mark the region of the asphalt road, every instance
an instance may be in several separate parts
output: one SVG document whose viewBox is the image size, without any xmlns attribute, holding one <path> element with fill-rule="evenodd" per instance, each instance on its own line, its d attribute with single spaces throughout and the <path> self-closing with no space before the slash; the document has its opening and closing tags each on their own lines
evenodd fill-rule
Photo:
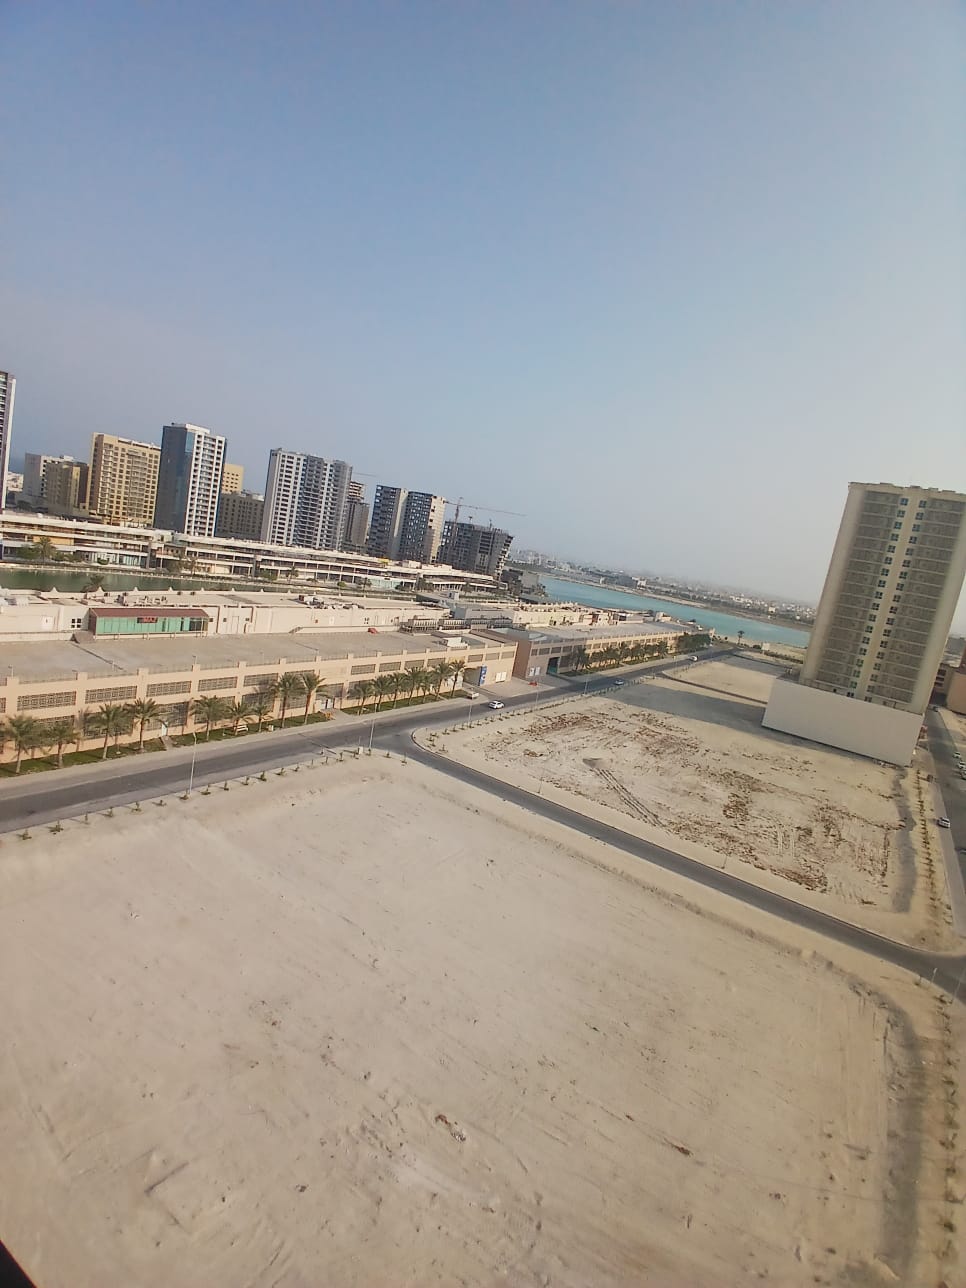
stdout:
<svg viewBox="0 0 966 1288">
<path fill-rule="evenodd" d="M 478 788 L 621 851 L 795 925 L 926 978 L 966 1003 L 966 954 L 945 955 L 901 944 L 647 841 L 560 804 L 418 747 L 411 737 L 414 729 L 468 718 L 470 704 L 456 708 L 449 701 L 440 707 L 426 706 L 381 715 L 375 722 L 320 724 L 199 747 L 194 776 L 194 788 L 298 762 L 312 756 L 368 742 L 371 730 L 374 748 L 394 750 L 468 785 Z M 110 762 L 85 768 L 83 775 L 68 782 L 70 771 L 32 776 L 19 782 L 9 781 L 0 788 L 0 831 L 12 831 L 118 805 L 184 792 L 188 784 L 191 759 L 185 753 L 151 753 L 142 759 L 124 758 L 123 768 Z M 576 692 L 594 693 L 614 686 L 613 675 L 561 682 L 556 689 L 505 701 L 507 710 L 529 703 L 536 707 Z M 688 666 L 687 659 L 675 660 L 649 672 L 662 673 Z M 626 673 L 628 682 L 638 677 L 642 671 Z M 473 704 L 474 712 L 482 706 L 482 699 Z"/>
<path fill-rule="evenodd" d="M 381 713 L 374 722 L 364 717 L 347 718 L 324 724 L 320 723 L 207 744 L 199 740 L 191 774 L 192 748 L 182 748 L 85 766 L 27 775 L 0 783 L 0 832 L 16 831 L 107 808 L 184 792 L 191 783 L 196 788 L 266 771 L 334 750 L 368 743 L 371 732 L 376 747 L 394 733 L 478 717 L 488 710 L 485 697 L 467 703 L 447 702 Z M 581 692 L 595 693 L 614 686 L 613 674 L 572 680 L 560 678 L 549 692 L 544 688 L 504 702 L 508 710 L 527 704 L 537 705 Z M 670 660 L 659 668 L 647 668 L 653 673 L 671 672 L 689 665 L 688 658 Z M 641 669 L 621 674 L 629 682 L 640 676 Z M 727 650 L 705 653 L 706 660 Z"/>
<path fill-rule="evenodd" d="M 928 744 L 943 797 L 946 814 L 950 821 L 950 830 L 961 870 L 966 880 L 966 780 L 961 778 L 954 757 L 957 752 L 966 755 L 966 746 L 957 746 L 941 714 L 929 711 L 926 717 Z"/>
<path fill-rule="evenodd" d="M 733 899 L 931 980 L 934 970 L 936 983 L 966 1003 L 966 953 L 953 955 L 935 953 L 901 944 L 748 882 L 721 869 L 714 868 L 589 817 L 581 813 L 415 745 L 411 740 L 406 752 L 409 758 L 430 766 L 459 781 L 481 789 L 575 831 Z"/>
</svg>

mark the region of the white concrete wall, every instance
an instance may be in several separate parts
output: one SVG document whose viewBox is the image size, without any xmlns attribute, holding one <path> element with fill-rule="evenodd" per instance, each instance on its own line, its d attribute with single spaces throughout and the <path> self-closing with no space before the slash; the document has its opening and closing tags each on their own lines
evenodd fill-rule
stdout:
<svg viewBox="0 0 966 1288">
<path fill-rule="evenodd" d="M 71 630 L 87 628 L 88 608 L 82 601 L 66 602 L 33 600 L 24 595 L 25 603 L 14 603 L 15 593 L 8 599 L 0 598 L 0 638 L 12 641 L 36 636 L 54 638 L 70 638 Z M 80 628 L 72 624 L 79 619 L 83 622 Z"/>
<path fill-rule="evenodd" d="M 922 722 L 920 715 L 817 689 L 780 677 L 774 683 L 762 723 L 766 727 L 891 764 L 908 766 L 915 750 Z"/>
</svg>

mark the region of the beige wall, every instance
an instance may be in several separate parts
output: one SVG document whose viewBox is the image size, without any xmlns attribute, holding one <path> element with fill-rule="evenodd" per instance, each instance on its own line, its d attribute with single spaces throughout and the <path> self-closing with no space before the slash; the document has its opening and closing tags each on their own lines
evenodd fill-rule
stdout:
<svg viewBox="0 0 966 1288">
<path fill-rule="evenodd" d="M 223 468 L 221 488 L 221 493 L 239 493 L 243 491 L 244 466 L 230 463 L 224 463 Z"/>
<path fill-rule="evenodd" d="M 781 678 L 775 680 L 762 723 L 765 727 L 888 763 L 904 766 L 909 764 L 915 751 L 922 722 L 921 715 L 835 694 Z"/>
<path fill-rule="evenodd" d="M 87 505 L 92 514 L 112 524 L 150 524 L 153 520 L 161 448 L 157 446 L 104 434 L 94 434 L 92 440 Z"/>
<path fill-rule="evenodd" d="M 946 693 L 946 705 L 949 710 L 958 714 L 966 714 L 966 667 L 961 666 L 950 671 L 948 687 Z"/>
<path fill-rule="evenodd" d="M 594 635 L 576 635 L 553 641 L 517 638 L 517 652 L 513 673 L 517 678 L 534 679 L 547 673 L 549 660 L 558 658 L 560 672 L 565 674 L 573 668 L 572 656 L 578 649 L 585 649 L 590 658 L 610 646 L 625 644 L 636 646 L 666 642 L 670 651 L 675 648 L 684 631 L 660 631 L 650 630 L 643 623 L 639 634 L 619 633 L 610 634 L 605 631 Z"/>
<path fill-rule="evenodd" d="M 301 657 L 296 662 L 283 656 L 269 661 L 164 670 L 143 668 L 128 674 L 90 675 L 80 670 L 42 681 L 23 681 L 15 676 L 0 677 L 0 718 L 20 713 L 42 720 L 79 714 L 83 709 L 94 710 L 103 703 L 125 703 L 140 698 L 152 698 L 163 706 L 189 703 L 198 696 L 211 693 L 231 701 L 262 686 L 281 673 L 314 671 L 321 675 L 330 699 L 340 706 L 346 700 L 353 683 L 416 665 L 428 667 L 442 660 L 462 660 L 469 666 L 484 664 L 488 667 L 487 688 L 499 674 L 510 674 L 516 647 L 511 643 L 500 644 L 470 637 L 443 652 L 428 639 L 415 634 L 403 647 L 369 656 Z M 15 756 L 9 743 L 0 752 L 0 759 L 11 760 Z M 189 717 L 185 728 L 190 732 L 203 726 Z M 96 737 L 80 744 L 84 747 L 98 744 Z M 324 695 L 319 695 L 318 708 L 324 706 Z M 180 720 L 171 732 L 181 732 Z M 297 699 L 292 711 L 300 708 Z"/>
</svg>

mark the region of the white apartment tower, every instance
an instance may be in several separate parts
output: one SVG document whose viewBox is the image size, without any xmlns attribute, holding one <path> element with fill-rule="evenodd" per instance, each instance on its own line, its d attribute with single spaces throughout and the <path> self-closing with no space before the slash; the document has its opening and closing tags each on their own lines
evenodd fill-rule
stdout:
<svg viewBox="0 0 966 1288">
<path fill-rule="evenodd" d="M 16 379 L 11 373 L 0 371 L 0 511 L 4 506 L 7 488 L 7 483 L 16 386 Z"/>
<path fill-rule="evenodd" d="M 768 726 L 897 764 L 909 763 L 940 664 L 966 570 L 966 496 L 951 491 L 852 482 L 801 673 L 796 682 L 776 681 L 764 722 Z"/>
<path fill-rule="evenodd" d="M 163 427 L 154 521 L 155 527 L 195 536 L 212 537 L 215 533 L 226 446 L 226 439 L 202 427 L 190 424 L 171 424 Z"/>
<path fill-rule="evenodd" d="M 276 544 L 339 551 L 343 540 L 347 501 L 352 467 L 343 461 L 330 460 L 303 453 L 274 449 L 270 452 L 261 534 L 261 541 Z"/>
</svg>

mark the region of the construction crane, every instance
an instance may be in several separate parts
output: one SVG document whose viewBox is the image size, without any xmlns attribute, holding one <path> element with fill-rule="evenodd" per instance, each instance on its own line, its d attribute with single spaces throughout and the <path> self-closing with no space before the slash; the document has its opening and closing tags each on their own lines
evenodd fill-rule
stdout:
<svg viewBox="0 0 966 1288">
<path fill-rule="evenodd" d="M 462 496 L 455 501 L 454 523 L 459 521 L 461 508 L 465 505 L 471 508 L 475 512 L 469 516 L 472 523 L 476 510 L 481 510 L 487 513 L 491 513 L 511 515 L 515 517 L 527 517 L 520 513 L 496 508 L 477 503 L 466 502 Z"/>
</svg>

